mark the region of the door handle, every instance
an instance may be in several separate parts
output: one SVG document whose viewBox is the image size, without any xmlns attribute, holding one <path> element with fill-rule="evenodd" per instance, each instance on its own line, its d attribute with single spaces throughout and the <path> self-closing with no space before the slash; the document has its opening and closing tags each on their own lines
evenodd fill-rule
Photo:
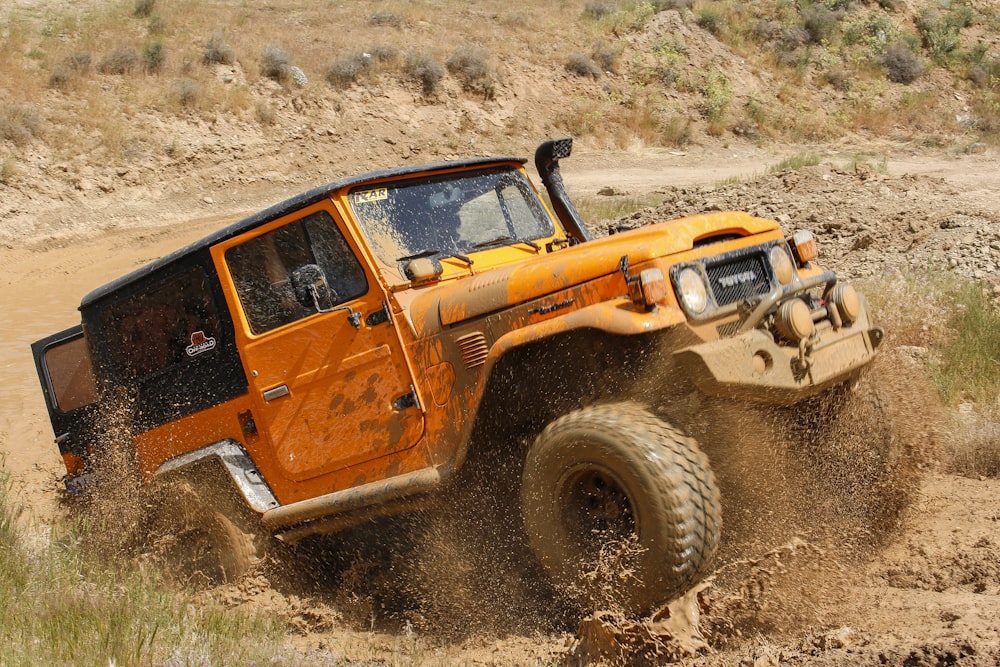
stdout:
<svg viewBox="0 0 1000 667">
<path fill-rule="evenodd" d="M 289 390 L 287 385 L 283 384 L 271 389 L 263 391 L 263 397 L 265 401 L 270 401 L 289 394 Z"/>
</svg>

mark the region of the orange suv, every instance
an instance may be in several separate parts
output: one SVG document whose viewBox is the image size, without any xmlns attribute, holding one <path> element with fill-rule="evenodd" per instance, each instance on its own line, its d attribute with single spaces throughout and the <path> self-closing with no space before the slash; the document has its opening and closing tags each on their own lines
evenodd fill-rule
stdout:
<svg viewBox="0 0 1000 667">
<path fill-rule="evenodd" d="M 610 542 L 631 541 L 636 548 L 614 595 L 625 609 L 641 613 L 690 589 L 709 569 L 721 531 L 720 494 L 707 457 L 662 407 L 689 393 L 786 405 L 856 379 L 883 339 L 856 290 L 813 262 L 817 247 L 809 231 L 785 235 L 776 222 L 737 212 L 696 215 L 593 239 L 564 190 L 558 160 L 570 156 L 571 139 L 543 142 L 534 159 L 552 206 L 541 199 L 520 158 L 483 158 L 375 172 L 326 184 L 251 216 L 91 292 L 81 302 L 82 323 L 31 346 L 72 491 L 82 491 L 95 476 L 110 474 L 100 463 L 108 448 L 125 446 L 147 486 L 180 488 L 174 517 L 190 517 L 215 551 L 218 577 L 237 578 L 252 561 L 262 536 L 291 542 L 310 534 L 334 532 L 380 515 L 412 510 L 433 495 L 453 492 L 465 470 L 478 465 L 519 511 L 510 517 L 554 583 L 585 593 L 590 581 L 584 574 Z"/>
</svg>

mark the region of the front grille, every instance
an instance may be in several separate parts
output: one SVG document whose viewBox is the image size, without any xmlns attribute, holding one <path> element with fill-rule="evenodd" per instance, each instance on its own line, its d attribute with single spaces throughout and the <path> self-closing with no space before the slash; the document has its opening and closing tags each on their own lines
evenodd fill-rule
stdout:
<svg viewBox="0 0 1000 667">
<path fill-rule="evenodd" d="M 705 268 L 716 303 L 721 307 L 740 302 L 749 297 L 767 294 L 771 290 L 770 279 L 764 254 L 759 252 L 749 255 L 745 255 L 720 263 L 708 265 Z"/>
</svg>

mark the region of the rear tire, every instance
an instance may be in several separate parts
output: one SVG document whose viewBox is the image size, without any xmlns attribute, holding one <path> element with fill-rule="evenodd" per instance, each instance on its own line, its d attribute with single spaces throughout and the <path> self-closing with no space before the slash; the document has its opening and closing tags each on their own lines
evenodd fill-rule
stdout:
<svg viewBox="0 0 1000 667">
<path fill-rule="evenodd" d="M 155 514 L 151 538 L 153 551 L 168 578 L 199 588 L 235 582 L 247 573 L 258 560 L 257 536 L 249 511 L 241 507 L 231 493 L 201 488 L 187 480 L 182 480 L 161 489 L 157 496 L 159 502 Z"/>
<path fill-rule="evenodd" d="M 521 499 L 524 522 L 532 548 L 555 584 L 583 603 L 613 606 L 629 614 L 643 614 L 687 591 L 707 573 L 719 543 L 721 516 L 719 492 L 707 459 L 695 442 L 635 403 L 616 403 L 583 408 L 555 420 L 540 434 L 528 452 L 522 479 Z"/>
</svg>

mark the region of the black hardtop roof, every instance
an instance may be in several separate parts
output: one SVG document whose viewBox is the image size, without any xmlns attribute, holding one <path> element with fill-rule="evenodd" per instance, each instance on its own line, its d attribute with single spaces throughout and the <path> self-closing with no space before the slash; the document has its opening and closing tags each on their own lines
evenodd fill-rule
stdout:
<svg viewBox="0 0 1000 667">
<path fill-rule="evenodd" d="M 425 172 L 447 169 L 472 167 L 509 162 L 525 163 L 527 159 L 511 156 L 496 156 L 394 168 L 347 177 L 314 188 L 290 198 L 232 224 L 95 289 L 83 297 L 79 309 L 84 310 L 123 288 L 157 274 L 167 267 L 183 261 L 214 245 L 322 200 L 337 190 L 385 178 L 404 177 Z"/>
</svg>

